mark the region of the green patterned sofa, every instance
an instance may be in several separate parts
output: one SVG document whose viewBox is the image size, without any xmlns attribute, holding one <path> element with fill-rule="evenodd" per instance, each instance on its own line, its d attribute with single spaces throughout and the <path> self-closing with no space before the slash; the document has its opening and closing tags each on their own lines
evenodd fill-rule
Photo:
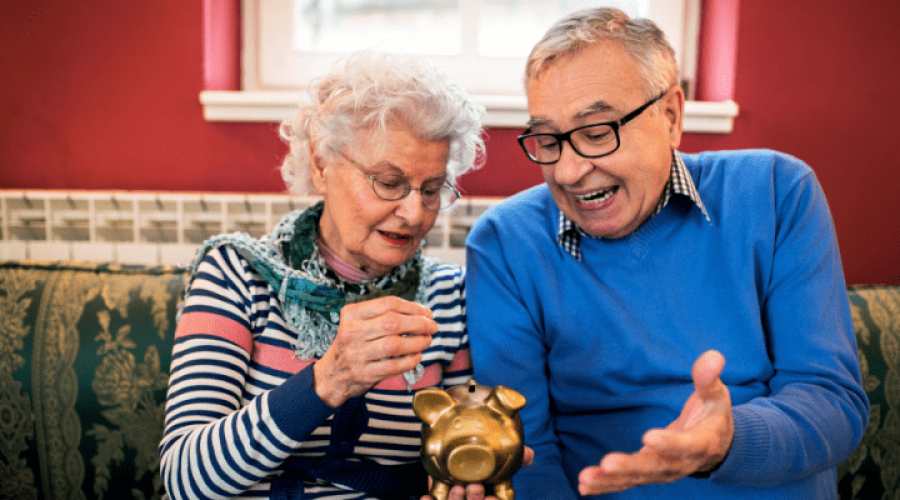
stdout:
<svg viewBox="0 0 900 500">
<path fill-rule="evenodd" d="M 142 499 L 161 498 L 163 490 L 159 473 L 158 445 L 161 440 L 165 397 L 176 307 L 182 293 L 185 271 L 177 268 L 12 261 L 0 263 L 0 499 Z"/>
<path fill-rule="evenodd" d="M 848 292 L 855 329 L 860 351 L 860 361 L 864 387 L 870 400 L 870 420 L 861 444 L 857 449 L 838 469 L 839 491 L 841 499 L 878 500 L 900 500 L 900 286 L 872 286 L 851 286 Z"/>
<path fill-rule="evenodd" d="M 162 432 L 166 382 L 177 305 L 183 290 L 186 271 L 180 268 L 24 261 L 0 262 L 0 499 L 153 499 L 162 497 L 157 448 Z M 839 468 L 839 490 L 843 499 L 897 499 L 900 491 L 900 311 L 900 286 L 863 286 L 848 289 L 860 347 L 863 375 L 872 406 L 872 418 L 861 447 Z"/>
</svg>

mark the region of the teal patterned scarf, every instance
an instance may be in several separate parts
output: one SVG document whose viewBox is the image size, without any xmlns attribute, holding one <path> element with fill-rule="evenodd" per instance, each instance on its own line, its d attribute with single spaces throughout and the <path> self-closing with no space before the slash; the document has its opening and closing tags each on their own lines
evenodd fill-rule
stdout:
<svg viewBox="0 0 900 500">
<path fill-rule="evenodd" d="M 277 292 L 287 325 L 297 336 L 295 353 L 299 359 L 304 360 L 321 357 L 331 345 L 337 332 L 341 309 L 344 305 L 389 295 L 394 295 L 424 304 L 427 296 L 426 292 L 434 263 L 421 257 L 421 253 L 383 276 L 357 283 L 344 280 L 326 266 L 318 251 L 317 228 L 324 206 L 322 201 L 304 211 L 295 211 L 288 214 L 277 223 L 272 233 L 260 239 L 255 239 L 245 233 L 239 232 L 215 236 L 202 244 L 194 260 L 191 275 L 192 281 L 202 260 L 209 251 L 222 245 L 228 245 L 249 262 L 250 266 Z M 424 368 L 420 365 L 404 375 L 410 387 L 421 378 Z"/>
</svg>

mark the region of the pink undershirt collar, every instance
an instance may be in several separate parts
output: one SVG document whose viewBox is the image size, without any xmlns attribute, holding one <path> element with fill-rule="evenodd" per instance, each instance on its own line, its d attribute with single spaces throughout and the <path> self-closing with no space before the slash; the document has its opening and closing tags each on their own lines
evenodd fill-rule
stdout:
<svg viewBox="0 0 900 500">
<path fill-rule="evenodd" d="M 324 244 L 322 240 L 318 238 L 317 242 L 320 253 L 326 265 L 334 271 L 341 278 L 347 281 L 355 282 L 359 282 L 375 278 L 376 276 L 368 273 L 348 263 L 342 259 L 334 252 Z"/>
</svg>

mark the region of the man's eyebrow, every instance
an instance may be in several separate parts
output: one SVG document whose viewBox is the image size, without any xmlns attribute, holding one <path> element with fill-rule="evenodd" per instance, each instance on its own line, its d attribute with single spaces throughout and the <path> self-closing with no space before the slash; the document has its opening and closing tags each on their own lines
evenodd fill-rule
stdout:
<svg viewBox="0 0 900 500">
<path fill-rule="evenodd" d="M 597 113 L 613 111 L 617 108 L 605 101 L 601 100 L 588 106 L 574 115 L 574 120 L 580 120 Z M 551 120 L 538 117 L 532 117 L 527 123 L 528 128 L 533 128 L 536 126 L 541 125 L 553 127 L 555 123 Z"/>
<path fill-rule="evenodd" d="M 612 105 L 605 101 L 600 100 L 594 103 L 586 108 L 575 115 L 575 118 L 578 119 L 582 118 L 601 112 L 606 112 L 610 111 L 615 110 L 615 106 Z"/>
<path fill-rule="evenodd" d="M 540 118 L 532 117 L 526 123 L 527 129 L 532 129 L 536 126 L 541 125 L 551 125 L 553 121 Z"/>
</svg>

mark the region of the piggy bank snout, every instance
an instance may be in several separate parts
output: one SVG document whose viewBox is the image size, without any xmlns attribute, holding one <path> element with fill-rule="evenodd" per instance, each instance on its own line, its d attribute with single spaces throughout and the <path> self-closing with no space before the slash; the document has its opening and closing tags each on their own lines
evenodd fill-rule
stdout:
<svg viewBox="0 0 900 500">
<path fill-rule="evenodd" d="M 465 444 L 453 448 L 448 455 L 446 465 L 450 475 L 464 482 L 481 482 L 489 478 L 495 472 L 496 460 L 495 456 L 491 449 L 487 446 L 479 444 Z"/>
</svg>

